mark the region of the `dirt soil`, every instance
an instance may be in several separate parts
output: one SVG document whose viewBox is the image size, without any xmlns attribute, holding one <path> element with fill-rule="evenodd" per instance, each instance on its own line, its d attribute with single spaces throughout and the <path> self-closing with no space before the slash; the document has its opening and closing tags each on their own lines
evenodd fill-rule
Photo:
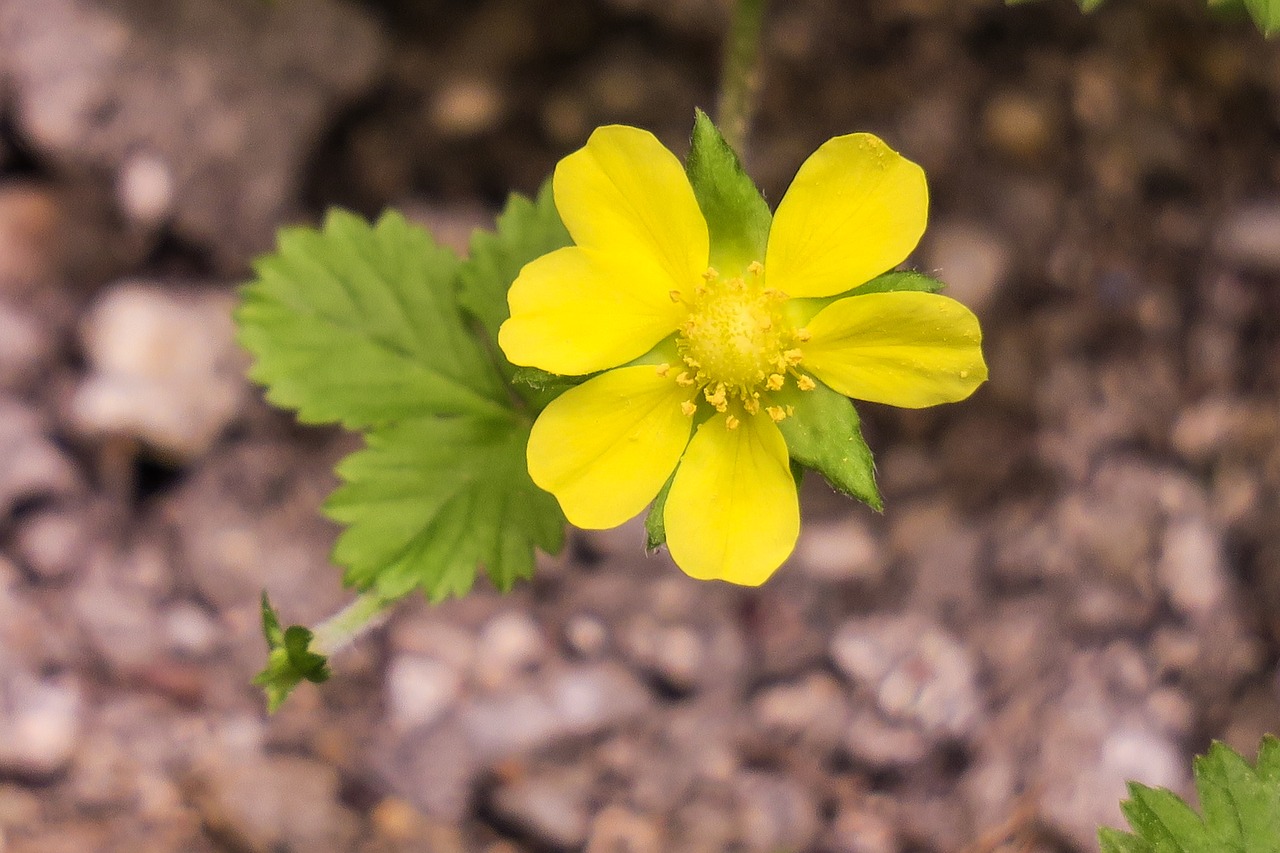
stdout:
<svg viewBox="0 0 1280 853">
<path fill-rule="evenodd" d="M 695 105 L 711 107 L 725 8 L 713 0 L 0 0 L 0 852 L 413 851 L 751 851 L 1049 853 L 1092 850 L 1098 824 L 1118 824 L 1125 779 L 1190 791 L 1189 758 L 1216 737 L 1250 753 L 1280 718 L 1280 54 L 1244 20 L 1211 17 L 1196 0 L 1115 0 L 1088 17 L 1064 0 L 1007 8 L 997 0 L 793 0 L 772 4 L 760 117 L 747 165 L 775 203 L 805 155 L 835 133 L 874 130 L 928 171 L 932 224 L 911 265 L 935 273 L 983 319 L 991 380 L 969 402 L 915 413 L 862 405 L 888 508 L 879 516 L 807 480 L 804 531 L 793 559 L 759 590 L 689 580 L 663 555 L 645 557 L 639 527 L 581 533 L 509 597 L 488 589 L 435 608 L 414 599 L 337 661 L 332 682 L 302 689 L 271 719 L 250 679 L 263 662 L 257 595 L 267 587 L 289 621 L 314 623 L 350 599 L 326 557 L 336 531 L 316 513 L 352 437 L 297 425 L 246 383 L 229 316 L 236 286 L 283 221 L 312 221 L 334 203 L 370 214 L 396 204 L 455 247 L 491 218 L 509 189 L 529 192 L 599 123 L 647 126 L 682 153 Z"/>
</svg>

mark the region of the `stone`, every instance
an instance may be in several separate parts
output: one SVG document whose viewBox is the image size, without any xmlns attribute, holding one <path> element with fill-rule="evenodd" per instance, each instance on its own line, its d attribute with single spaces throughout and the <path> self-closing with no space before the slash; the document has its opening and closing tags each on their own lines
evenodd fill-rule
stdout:
<svg viewBox="0 0 1280 853">
<path fill-rule="evenodd" d="M 570 651 L 577 656 L 587 660 L 596 659 L 604 653 L 609 641 L 608 630 L 600 620 L 592 616 L 584 614 L 576 614 L 569 619 L 564 630 L 564 640 Z"/>
<path fill-rule="evenodd" d="M 158 652 L 163 646 L 162 627 L 157 618 L 157 604 L 146 591 L 116 583 L 114 579 L 101 572 L 93 575 L 77 588 L 73 594 L 72 605 L 93 649 L 117 672 L 135 673 L 154 661 Z"/>
<path fill-rule="evenodd" d="M 48 285 L 59 271 L 59 245 L 63 227 L 63 212 L 56 193 L 48 188 L 31 183 L 13 181 L 0 185 L 0 294 L 23 299 L 39 287 Z"/>
<path fill-rule="evenodd" d="M 49 438 L 49 429 L 35 411 L 16 401 L 0 395 L 0 519 L 8 518 L 19 505 L 31 502 L 43 502 L 72 496 L 84 489 L 82 478 L 73 463 Z"/>
<path fill-rule="evenodd" d="M 870 811 L 848 807 L 838 813 L 824 836 L 822 849 L 835 853 L 900 853 L 902 846 L 890 821 Z"/>
<path fill-rule="evenodd" d="M 830 644 L 830 655 L 839 670 L 874 697 L 877 708 L 889 719 L 912 724 L 931 739 L 940 740 L 964 737 L 972 733 L 982 717 L 982 697 L 977 688 L 975 667 L 970 651 L 939 626 L 915 615 L 879 615 L 847 620 L 836 632 Z"/>
<path fill-rule="evenodd" d="M 92 371 L 71 400 L 72 417 L 80 431 L 95 438 L 126 437 L 143 443 L 162 456 L 183 464 L 205 453 L 238 415 L 247 400 L 242 376 L 247 360 L 235 343 L 231 313 L 235 300 L 229 292 L 203 289 L 178 290 L 146 282 L 121 282 L 108 289 L 91 308 L 82 327 L 82 341 Z"/>
<path fill-rule="evenodd" d="M 1175 609 L 1202 624 L 1207 624 L 1230 600 L 1230 572 L 1226 563 L 1225 548 L 1221 535 L 1207 519 L 1198 516 L 1170 522 L 1163 533 L 1161 553 L 1156 569 L 1158 580 Z"/>
<path fill-rule="evenodd" d="M 529 615 L 517 610 L 507 610 L 493 617 L 481 628 L 476 645 L 475 672 L 480 683 L 491 688 L 499 688 L 520 675 L 534 670 L 548 655 L 548 646 L 542 629 Z"/>
<path fill-rule="evenodd" d="M 622 643 L 626 654 L 637 667 L 669 689 L 678 693 L 686 693 L 697 689 L 704 672 L 705 642 L 696 630 L 685 624 L 661 625 L 647 615 L 631 620 L 623 634 Z"/>
<path fill-rule="evenodd" d="M 64 580 L 83 569 L 87 556 L 89 541 L 93 531 L 88 512 L 57 506 L 37 510 L 19 519 L 13 538 L 13 554 L 32 576 L 43 582 Z"/>
<path fill-rule="evenodd" d="M 846 728 L 843 744 L 845 752 L 856 762 L 875 771 L 906 768 L 921 762 L 930 754 L 932 745 L 919 729 L 909 724 L 887 722 L 876 710 L 862 709 L 853 714 Z"/>
<path fill-rule="evenodd" d="M 68 677 L 40 679 L 12 661 L 5 661 L 0 670 L 0 774 L 42 781 L 53 778 L 66 769 L 75 754 L 83 727 L 84 700 L 78 684 Z"/>
<path fill-rule="evenodd" d="M 405 731 L 418 726 L 429 726 L 443 716 L 460 695 L 461 679 L 457 671 L 446 664 L 430 658 L 408 655 L 398 655 L 388 666 L 386 675 L 388 712 L 393 726 L 398 730 Z"/>
<path fill-rule="evenodd" d="M 235 760 L 221 759 L 199 771 L 201 790 L 196 803 L 209 828 L 231 839 L 240 848 L 253 853 L 271 853 L 278 850 L 350 849 L 359 832 L 359 822 L 355 815 L 339 802 L 339 776 L 334 768 L 316 761 L 295 756 L 262 756 L 236 755 Z"/>
<path fill-rule="evenodd" d="M 1123 695 L 1114 695 L 1096 670 L 1095 662 L 1085 653 L 1071 662 L 1067 691 L 1051 703 L 1041 731 L 1039 760 L 1034 769 L 1029 790 L 1036 792 L 1040 814 L 1047 825 L 1084 850 L 1096 843 L 1098 826 L 1125 826 L 1119 807 L 1129 781 L 1170 789 L 1186 797 L 1190 788 L 1189 765 L 1173 738 L 1154 727 L 1137 706 L 1129 706 Z"/>
<path fill-rule="evenodd" d="M 1220 255 L 1228 262 L 1243 268 L 1268 272 L 1280 271 L 1280 202 L 1267 200 L 1235 209 L 1227 214 L 1221 224 L 1215 242 L 1215 247 Z"/>
<path fill-rule="evenodd" d="M 851 514 L 838 520 L 812 520 L 803 526 L 792 561 L 804 573 L 815 580 L 837 582 L 856 582 L 877 587 L 886 577 L 888 563 L 882 545 L 862 518 Z"/>
<path fill-rule="evenodd" d="M 610 729 L 643 714 L 652 707 L 652 697 L 633 676 L 616 664 L 606 663 L 579 666 L 544 675 L 535 685 L 513 692 L 487 697 L 475 697 L 460 708 L 460 721 L 477 753 L 488 762 L 539 750 L 566 739 L 590 736 Z"/>
<path fill-rule="evenodd" d="M 594 818 L 584 853 L 660 853 L 664 849 L 661 831 L 651 819 L 619 806 L 607 806 Z"/>
<path fill-rule="evenodd" d="M 145 227 L 167 218 L 180 238 L 213 249 L 217 260 L 228 270 L 242 271 L 252 255 L 269 248 L 276 226 L 298 208 L 298 176 L 337 109 L 368 89 L 377 78 L 384 50 L 383 37 L 372 19 L 352 4 L 323 0 L 307 7 L 214 0 L 106 4 L 85 0 L 51 0 L 37 8 L 23 2 L 0 5 L 0 68 L 11 84 L 18 129 L 39 155 L 59 164 L 72 164 L 113 175 L 123 210 Z"/>
<path fill-rule="evenodd" d="M 766 733 L 785 740 L 812 743 L 820 748 L 829 749 L 839 744 L 849 722 L 850 712 L 843 687 L 834 677 L 825 673 L 815 672 L 806 675 L 795 681 L 774 685 L 764 689 L 750 703 L 751 712 L 755 721 Z"/>
<path fill-rule="evenodd" d="M 822 827 L 817 805 L 811 794 L 792 779 L 778 774 L 752 772 L 741 775 L 737 784 L 742 839 L 746 850 L 770 853 L 780 850 L 808 850 Z"/>
<path fill-rule="evenodd" d="M 490 807 L 498 818 L 532 837 L 537 842 L 557 850 L 578 850 L 587 842 L 590 826 L 591 814 L 588 804 L 592 783 L 591 773 L 582 767 L 521 775 L 496 787 L 489 800 Z"/>
<path fill-rule="evenodd" d="M 947 285 L 945 294 L 962 302 L 981 317 L 995 305 L 999 290 L 1008 279 L 1013 261 L 1012 251 L 998 233 L 977 222 L 954 220 L 945 220 L 929 229 L 925 257 L 925 266 Z"/>
<path fill-rule="evenodd" d="M 207 658 L 223 646 L 223 633 L 230 629 L 221 623 L 217 617 L 210 614 L 203 608 L 192 602 L 180 601 L 169 606 L 164 612 L 162 622 L 168 649 L 178 657 L 199 660 Z"/>
<path fill-rule="evenodd" d="M 54 356 L 57 335 L 32 313 L 6 304 L 0 299 L 0 392 L 27 389 L 47 369 Z"/>
<path fill-rule="evenodd" d="M 982 533 L 958 513 L 951 503 L 936 499 L 899 505 L 889 519 L 889 552 L 905 561 L 905 569 L 912 574 L 912 594 L 915 607 L 928 613 L 970 613 L 980 606 L 979 562 L 984 544 Z"/>
</svg>

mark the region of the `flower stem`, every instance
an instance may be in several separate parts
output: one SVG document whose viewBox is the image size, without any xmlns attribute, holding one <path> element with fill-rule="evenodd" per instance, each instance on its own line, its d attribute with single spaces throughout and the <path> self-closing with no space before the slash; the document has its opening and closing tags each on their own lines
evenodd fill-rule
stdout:
<svg viewBox="0 0 1280 853">
<path fill-rule="evenodd" d="M 331 656 L 349 646 L 360 636 L 369 630 L 381 624 L 382 618 L 394 601 L 384 598 L 373 592 L 367 592 L 362 594 L 353 602 L 315 627 L 310 647 L 313 652 L 327 656 Z"/>
<path fill-rule="evenodd" d="M 717 115 L 719 127 L 726 140 L 739 156 L 743 157 L 760 84 L 760 77 L 758 65 L 762 25 L 767 0 L 735 0 L 725 50 Z"/>
</svg>

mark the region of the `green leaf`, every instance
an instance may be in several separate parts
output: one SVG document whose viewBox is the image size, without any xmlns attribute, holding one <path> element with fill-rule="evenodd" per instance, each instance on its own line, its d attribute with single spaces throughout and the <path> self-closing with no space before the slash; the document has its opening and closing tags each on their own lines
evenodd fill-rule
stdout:
<svg viewBox="0 0 1280 853">
<path fill-rule="evenodd" d="M 646 541 L 646 551 L 653 552 L 666 543 L 665 522 L 664 514 L 665 506 L 674 478 L 674 472 L 661 489 L 651 505 L 645 519 Z"/>
<path fill-rule="evenodd" d="M 861 433 L 860 421 L 852 401 L 819 382 L 812 391 L 801 391 L 790 383 L 773 397 L 777 405 L 794 407 L 794 414 L 778 423 L 792 458 L 797 462 L 822 474 L 836 490 L 862 501 L 878 511 L 882 510 L 883 502 L 875 480 L 875 469 L 873 456 Z"/>
<path fill-rule="evenodd" d="M 348 212 L 333 211 L 322 229 L 292 228 L 281 231 L 277 252 L 257 260 L 257 280 L 244 288 L 237 316 L 240 342 L 256 357 L 249 376 L 267 387 L 267 398 L 276 405 L 296 410 L 303 422 L 339 422 L 354 429 L 410 417 L 438 414 L 502 415 L 507 409 L 508 394 L 482 346 L 463 322 L 454 291 L 458 262 L 453 254 L 435 244 L 427 233 L 394 212 L 385 214 L 374 227 Z"/>
<path fill-rule="evenodd" d="M 267 698 L 269 713 L 275 713 L 295 687 L 304 680 L 322 684 L 331 674 L 325 656 L 311 651 L 310 644 L 314 638 L 313 632 L 303 626 L 295 625 L 283 630 L 278 617 L 264 590 L 261 603 L 263 630 L 269 649 L 267 666 L 254 679 L 254 683 L 263 688 Z"/>
<path fill-rule="evenodd" d="M 763 262 L 771 221 L 771 213 L 759 190 L 743 169 L 737 155 L 710 118 L 699 109 L 696 113 L 690 148 L 686 163 L 686 170 L 696 198 L 708 226 L 710 237 L 710 264 L 728 270 L 743 267 L 753 261 Z"/>
<path fill-rule="evenodd" d="M 482 324 L 496 350 L 499 326 L 510 316 L 507 295 L 510 287 L 525 264 L 556 249 L 571 245 L 571 239 L 555 207 L 551 183 L 547 180 L 534 201 L 518 194 L 511 195 L 503 212 L 497 219 L 494 231 L 478 231 L 472 236 L 469 257 L 458 269 L 459 301 L 464 309 Z"/>
<path fill-rule="evenodd" d="M 466 593 L 473 586 L 478 564 L 484 564 L 495 587 L 506 591 L 516 579 L 533 575 L 535 546 L 553 554 L 562 546 L 565 520 L 555 500 L 530 481 L 525 455 L 529 428 L 513 417 L 502 419 L 469 416 L 417 418 L 370 431 L 366 448 L 344 459 L 336 469 L 343 482 L 325 504 L 326 514 L 349 526 L 336 543 L 333 560 L 346 568 L 346 581 L 360 588 L 375 588 L 383 598 L 395 598 L 419 586 L 432 601 Z"/>
<path fill-rule="evenodd" d="M 1280 31 L 1280 0 L 1245 0 L 1245 4 L 1259 29 L 1268 38 Z"/>
<path fill-rule="evenodd" d="M 1196 759 L 1194 765 L 1195 786 L 1203 811 L 1203 818 L 1171 791 L 1130 783 L 1130 798 L 1120 804 L 1133 833 L 1104 828 L 1098 834 L 1103 853 L 1280 853 L 1280 741 L 1269 735 L 1263 739 L 1256 768 L 1224 744 L 1214 743 L 1207 754 Z"/>
</svg>

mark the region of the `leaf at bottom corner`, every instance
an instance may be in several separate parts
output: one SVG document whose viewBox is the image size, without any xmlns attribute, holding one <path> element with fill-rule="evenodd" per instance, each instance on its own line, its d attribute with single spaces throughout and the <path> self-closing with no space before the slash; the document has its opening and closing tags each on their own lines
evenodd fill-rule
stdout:
<svg viewBox="0 0 1280 853">
<path fill-rule="evenodd" d="M 375 588 L 383 598 L 398 598 L 419 586 L 433 602 L 471 589 L 479 566 L 483 564 L 496 588 L 506 591 L 518 579 L 533 575 L 535 547 L 554 554 L 562 546 L 565 520 L 554 498 L 534 485 L 529 476 L 526 459 L 529 428 L 515 418 L 431 417 L 414 419 L 370 431 L 366 448 L 344 459 L 336 469 L 343 482 L 326 502 L 325 513 L 348 526 L 334 548 L 334 561 L 346 569 L 346 581 L 360 589 Z"/>
</svg>

